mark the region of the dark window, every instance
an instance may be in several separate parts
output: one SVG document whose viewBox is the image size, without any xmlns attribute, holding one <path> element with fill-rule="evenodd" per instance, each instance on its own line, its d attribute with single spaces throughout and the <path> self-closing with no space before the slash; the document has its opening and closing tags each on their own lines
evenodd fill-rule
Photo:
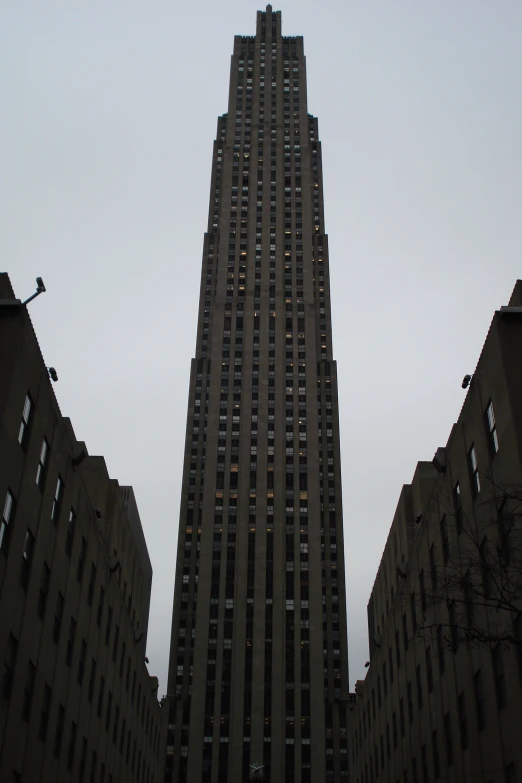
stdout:
<svg viewBox="0 0 522 783">
<path fill-rule="evenodd" d="M 8 490 L 5 499 L 2 517 L 0 523 L 0 550 L 7 551 L 9 540 L 10 527 L 8 526 L 12 523 L 14 516 L 14 507 L 15 509 L 14 497 L 10 490 Z"/>
<path fill-rule="evenodd" d="M 2 698 L 9 699 L 11 692 L 18 647 L 18 640 L 11 634 L 9 634 L 4 662 L 4 670 L 2 680 Z"/>
<path fill-rule="evenodd" d="M 423 702 L 422 685 L 420 665 L 416 666 L 416 675 L 417 693 L 418 709 L 421 710 Z"/>
<path fill-rule="evenodd" d="M 34 549 L 34 537 L 30 530 L 27 530 L 24 542 L 21 567 L 21 582 L 23 587 L 26 588 L 28 584 L 31 570 L 31 567 Z"/>
<path fill-rule="evenodd" d="M 479 668 L 473 678 L 474 693 L 478 728 L 480 732 L 486 727 L 486 715 L 484 694 L 483 687 L 481 670 Z"/>
<path fill-rule="evenodd" d="M 88 602 L 89 606 L 92 606 L 96 577 L 96 566 L 92 562 L 90 573 L 88 591 Z"/>
<path fill-rule="evenodd" d="M 95 681 L 96 671 L 96 662 L 94 657 L 91 662 L 91 668 L 89 680 L 88 695 L 89 702 L 91 702 L 93 697 Z"/>
<path fill-rule="evenodd" d="M 67 769 L 70 773 L 73 767 L 75 750 L 76 739 L 77 733 L 77 727 L 76 723 L 72 722 L 71 725 L 68 750 L 67 757 Z"/>
<path fill-rule="evenodd" d="M 103 709 L 104 689 L 105 685 L 105 681 L 104 677 L 100 677 L 99 689 L 97 709 L 97 714 L 100 718 Z"/>
<path fill-rule="evenodd" d="M 395 639 L 396 657 L 397 667 L 398 669 L 401 665 L 401 653 L 400 642 L 399 631 L 395 631 Z"/>
<path fill-rule="evenodd" d="M 462 749 L 465 750 L 468 746 L 468 737 L 467 718 L 466 713 L 465 698 L 463 693 L 461 693 L 458 698 L 457 702 L 459 725 L 461 744 Z"/>
<path fill-rule="evenodd" d="M 442 626 L 438 626 L 436 630 L 437 652 L 439 664 L 439 671 L 441 674 L 444 673 L 445 669 L 444 644 L 443 634 L 443 630 Z"/>
<path fill-rule="evenodd" d="M 80 554 L 78 563 L 77 574 L 77 578 L 80 583 L 82 582 L 85 565 L 87 549 L 87 544 L 86 539 L 82 537 Z"/>
<path fill-rule="evenodd" d="M 42 701 L 42 707 L 40 716 L 39 733 L 39 740 L 45 741 L 47 734 L 50 711 L 52 690 L 49 685 L 45 684 Z"/>
<path fill-rule="evenodd" d="M 426 595 L 424 575 L 424 571 L 422 569 L 419 574 L 419 581 L 420 599 L 422 614 L 424 615 L 426 612 L 426 602 L 427 604 Z"/>
<path fill-rule="evenodd" d="M 66 653 L 66 663 L 69 667 L 71 665 L 74 649 L 75 638 L 76 632 L 76 620 L 72 617 L 70 618 L 69 633 L 67 642 Z"/>
<path fill-rule="evenodd" d="M 45 437 L 42 442 L 36 476 L 36 484 L 42 491 L 44 486 L 47 470 L 49 459 L 49 446 L 48 442 Z"/>
<path fill-rule="evenodd" d="M 54 754 L 56 758 L 59 758 L 61 752 L 61 748 L 63 736 L 63 732 L 65 715 L 65 707 L 60 703 L 57 718 L 54 746 Z"/>
<path fill-rule="evenodd" d="M 44 563 L 42 569 L 37 609 L 39 617 L 43 620 L 45 613 L 50 581 L 50 570 L 46 562 Z"/>
<path fill-rule="evenodd" d="M 87 643 L 84 638 L 82 641 L 81 651 L 78 663 L 77 681 L 81 685 L 83 681 L 85 669 L 86 654 L 87 648 Z"/>
<path fill-rule="evenodd" d="M 24 406 L 19 430 L 18 441 L 24 450 L 27 448 L 29 438 L 31 419 L 32 421 L 33 404 L 30 395 L 27 394 L 24 402 Z"/>
<path fill-rule="evenodd" d="M 433 763 L 433 768 L 435 780 L 438 780 L 440 776 L 440 762 L 438 744 L 438 740 L 437 731 L 435 730 L 432 734 Z"/>
<path fill-rule="evenodd" d="M 453 739 L 452 735 L 450 714 L 449 712 L 444 715 L 444 729 L 445 741 L 447 764 L 449 766 L 451 766 L 453 762 Z"/>
<path fill-rule="evenodd" d="M 408 635 L 407 616 L 406 611 L 403 615 L 402 621 L 403 631 L 403 641 L 405 652 L 408 648 Z"/>
<path fill-rule="evenodd" d="M 428 692 L 431 693 L 433 689 L 433 675 L 431 655 L 431 650 L 428 646 L 425 651 L 426 669 L 427 676 Z"/>
<path fill-rule="evenodd" d="M 488 440 L 491 453 L 493 456 L 498 452 L 499 448 L 498 436 L 493 406 L 491 399 L 486 407 L 485 416 L 486 429 L 488 436 Z"/>
<path fill-rule="evenodd" d="M 55 614 L 53 626 L 53 641 L 57 644 L 59 640 L 63 615 L 64 601 L 64 597 L 62 593 L 58 592 L 56 604 Z"/>
<path fill-rule="evenodd" d="M 510 763 L 505 769 L 505 783 L 517 783 L 518 780 L 515 765 L 514 763 Z"/>
<path fill-rule="evenodd" d="M 501 709 L 505 706 L 507 698 L 506 689 L 505 675 L 503 662 L 502 647 L 498 643 L 492 651 L 492 661 L 496 695 L 498 708 Z"/>
<path fill-rule="evenodd" d="M 22 712 L 22 716 L 25 721 L 29 721 L 33 697 L 36 671 L 35 665 L 29 660 L 27 671 L 23 699 Z"/>
<path fill-rule="evenodd" d="M 446 515 L 443 515 L 440 524 L 441 537 L 443 558 L 445 564 L 448 562 L 450 555 L 449 537 L 448 533 Z"/>
<path fill-rule="evenodd" d="M 100 628 L 102 619 L 103 613 L 105 594 L 105 591 L 103 587 L 104 586 L 100 586 L 99 599 L 98 603 L 97 616 L 97 624 Z"/>
<path fill-rule="evenodd" d="M 76 522 L 76 515 L 74 510 L 71 506 L 69 513 L 67 530 L 65 548 L 67 554 L 70 555 L 71 554 L 74 538 L 74 534 Z"/>
<path fill-rule="evenodd" d="M 435 590 L 437 588 L 438 580 L 438 576 L 436 563 L 435 548 L 434 544 L 431 544 L 429 551 L 429 559 L 431 580 L 432 590 Z"/>
<path fill-rule="evenodd" d="M 82 783 L 84 777 L 87 755 L 87 738 L 83 736 L 82 747 L 82 753 L 80 761 L 79 770 L 79 783 Z"/>
<path fill-rule="evenodd" d="M 416 606 L 415 594 L 411 593 L 410 600 L 410 604 L 412 620 L 412 625 L 414 634 L 417 630 Z"/>
<path fill-rule="evenodd" d="M 112 618 L 113 612 L 111 607 L 109 605 L 108 611 L 106 627 L 105 634 L 105 645 L 109 645 L 110 640 L 110 636 L 112 625 Z"/>
<path fill-rule="evenodd" d="M 492 589 L 492 577 L 487 538 L 484 538 L 479 548 L 480 564 L 481 573 L 483 585 L 484 594 L 487 598 L 490 594 Z"/>
</svg>

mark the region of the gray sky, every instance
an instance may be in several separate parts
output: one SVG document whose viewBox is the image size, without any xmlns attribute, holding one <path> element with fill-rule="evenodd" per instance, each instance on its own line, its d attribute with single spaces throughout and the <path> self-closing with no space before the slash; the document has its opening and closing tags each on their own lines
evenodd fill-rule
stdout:
<svg viewBox="0 0 522 783">
<path fill-rule="evenodd" d="M 85 440 L 91 454 L 104 454 L 111 476 L 134 486 L 154 571 L 148 654 L 151 672 L 160 676 L 160 694 L 165 692 L 190 359 L 194 354 L 202 243 L 207 217 L 212 147 L 218 114 L 226 112 L 229 69 L 234 34 L 254 35 L 257 4 L 243 1 L 186 3 L 163 0 L 0 0 L 0 268 L 9 272 L 18 296 L 30 295 L 40 274 L 49 290 L 29 307 L 46 362 L 56 367 L 60 378 L 56 391 L 63 414 L 71 417 L 77 437 Z M 404 1 L 288 0 L 273 8 L 283 10 L 283 34 L 304 35 L 307 58 L 309 111 L 318 116 L 325 178 L 325 219 L 330 242 L 334 344 L 339 373 L 351 690 L 367 659 L 366 605 L 402 484 L 411 480 L 417 459 L 431 459 L 438 445 L 444 445 L 462 404 L 461 380 L 476 364 L 494 309 L 506 303 L 521 268 L 522 139 L 521 50 L 522 4 L 519 0 Z"/>
</svg>

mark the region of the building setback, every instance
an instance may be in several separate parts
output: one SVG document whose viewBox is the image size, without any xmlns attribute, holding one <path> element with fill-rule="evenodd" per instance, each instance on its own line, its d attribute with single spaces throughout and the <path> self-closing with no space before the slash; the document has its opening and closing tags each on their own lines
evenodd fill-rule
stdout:
<svg viewBox="0 0 522 783">
<path fill-rule="evenodd" d="M 517 282 L 509 305 L 496 312 L 474 374 L 463 379 L 468 389 L 462 411 L 445 447 L 438 449 L 432 462 L 419 462 L 412 483 L 403 487 L 368 606 L 370 664 L 365 680 L 358 682 L 349 715 L 352 783 L 465 780 L 471 783 L 514 783 L 522 779 L 522 746 L 519 739 L 522 710 L 522 378 L 522 281 Z"/>
<path fill-rule="evenodd" d="M 158 782 L 164 754 L 161 714 L 157 698 L 157 678 L 149 676 L 144 661 L 152 572 L 132 487 L 121 487 L 108 474 L 103 457 L 88 456 L 85 444 L 76 440 L 70 421 L 61 415 L 26 307 L 15 299 L 7 274 L 0 274 L 0 620 L 0 780 L 33 783 L 43 781 Z"/>
<path fill-rule="evenodd" d="M 308 113 L 303 38 L 281 36 L 281 14 L 268 7 L 257 15 L 256 36 L 235 36 L 231 67 L 228 113 L 219 118 L 213 156 L 208 228 L 204 241 L 196 354 L 191 368 L 168 686 L 169 714 L 165 781 L 224 783 L 257 777 L 256 766 L 271 783 L 345 780 L 348 770 L 346 707 L 348 696 L 344 560 L 336 364 L 332 352 L 328 252 L 324 226 L 321 152 L 317 119 Z"/>
</svg>

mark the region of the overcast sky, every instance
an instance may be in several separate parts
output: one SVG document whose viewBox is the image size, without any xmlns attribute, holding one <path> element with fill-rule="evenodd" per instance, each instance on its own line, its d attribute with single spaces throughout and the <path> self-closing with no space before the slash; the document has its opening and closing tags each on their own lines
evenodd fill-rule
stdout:
<svg viewBox="0 0 522 783">
<path fill-rule="evenodd" d="M 48 291 L 29 306 L 45 361 L 58 369 L 58 402 L 91 454 L 104 454 L 111 476 L 134 486 L 154 572 L 148 651 L 151 672 L 160 676 L 160 694 L 165 693 L 190 360 L 194 353 L 203 234 L 206 227 L 212 148 L 218 115 L 227 111 L 228 79 L 234 34 L 254 35 L 258 4 L 245 1 L 182 3 L 172 0 L 0 0 L 0 269 L 9 273 L 18 296 L 32 294 L 36 275 L 43 276 Z M 281 5 L 284 35 L 304 35 L 308 78 L 308 110 L 319 118 L 325 182 L 325 222 L 329 235 L 335 356 L 338 360 L 351 690 L 367 659 L 366 606 L 402 485 L 410 481 L 417 461 L 429 459 L 446 440 L 462 404 L 461 378 L 474 369 L 494 310 L 506 302 L 521 268 L 522 140 L 522 3 L 518 0 L 374 0 L 285 0 Z"/>
</svg>

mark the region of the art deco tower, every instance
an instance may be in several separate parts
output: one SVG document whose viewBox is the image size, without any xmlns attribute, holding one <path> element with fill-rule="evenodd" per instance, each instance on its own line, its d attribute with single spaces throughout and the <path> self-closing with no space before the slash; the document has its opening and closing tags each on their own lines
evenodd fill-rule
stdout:
<svg viewBox="0 0 522 783">
<path fill-rule="evenodd" d="M 235 36 L 231 68 L 228 113 L 219 118 L 213 157 L 208 228 L 204 242 L 196 354 L 191 369 L 168 685 L 169 723 L 165 781 L 179 783 L 237 783 L 261 777 L 252 767 L 263 766 L 264 779 L 272 782 L 321 783 L 346 780 L 348 763 L 346 728 L 348 677 L 337 378 L 332 349 L 327 238 L 324 227 L 321 153 L 317 120 L 307 112 L 306 76 L 302 37 L 281 36 L 281 14 L 268 7 L 257 15 L 256 36 Z"/>
</svg>

